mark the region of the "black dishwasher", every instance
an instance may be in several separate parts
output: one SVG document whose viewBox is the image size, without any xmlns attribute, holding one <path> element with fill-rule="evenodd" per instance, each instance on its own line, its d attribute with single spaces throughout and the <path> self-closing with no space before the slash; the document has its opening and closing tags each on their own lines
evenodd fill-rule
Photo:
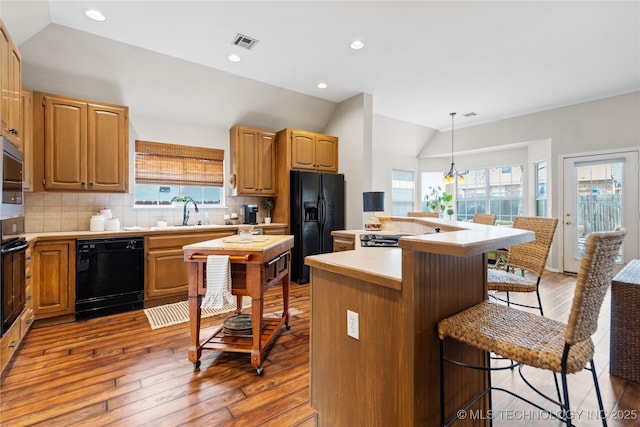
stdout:
<svg viewBox="0 0 640 427">
<path fill-rule="evenodd" d="M 77 239 L 76 268 L 76 319 L 80 320 L 129 311 L 143 308 L 144 292 L 144 237 L 134 237 L 83 239 Z"/>
</svg>

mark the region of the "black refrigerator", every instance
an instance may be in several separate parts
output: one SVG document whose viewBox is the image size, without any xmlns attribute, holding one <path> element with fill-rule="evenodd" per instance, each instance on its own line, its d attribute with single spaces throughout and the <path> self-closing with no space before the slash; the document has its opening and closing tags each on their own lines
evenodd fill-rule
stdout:
<svg viewBox="0 0 640 427">
<path fill-rule="evenodd" d="M 333 239 L 331 235 L 331 231 L 344 229 L 344 174 L 336 174 L 296 171 L 290 171 L 290 200 L 291 211 L 290 215 L 291 231 L 294 236 L 294 246 L 292 250 L 291 280 L 298 283 L 309 283 L 309 267 L 303 263 L 306 256 L 330 252 L 333 250 Z"/>
</svg>

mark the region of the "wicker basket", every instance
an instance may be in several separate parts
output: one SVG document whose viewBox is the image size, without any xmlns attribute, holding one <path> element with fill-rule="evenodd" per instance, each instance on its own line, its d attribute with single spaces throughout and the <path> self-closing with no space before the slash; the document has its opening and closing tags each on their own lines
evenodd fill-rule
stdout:
<svg viewBox="0 0 640 427">
<path fill-rule="evenodd" d="M 618 273 L 612 281 L 611 302 L 611 328 L 610 351 L 610 374 L 635 382 L 640 383 L 640 260 L 633 260 Z"/>
</svg>

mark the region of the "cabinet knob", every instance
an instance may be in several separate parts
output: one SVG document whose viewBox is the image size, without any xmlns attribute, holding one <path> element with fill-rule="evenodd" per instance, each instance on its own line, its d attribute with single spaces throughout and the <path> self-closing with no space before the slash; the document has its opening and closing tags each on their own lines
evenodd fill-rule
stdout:
<svg viewBox="0 0 640 427">
<path fill-rule="evenodd" d="M 32 297 L 34 296 L 30 295 L 25 298 L 28 300 L 30 300 L 34 298 Z"/>
<path fill-rule="evenodd" d="M 89 182 L 89 185 L 94 185 L 94 182 Z"/>
<path fill-rule="evenodd" d="M 17 345 L 17 341 L 13 341 L 7 346 L 10 348 L 16 347 Z"/>
<path fill-rule="evenodd" d="M 27 279 L 31 279 L 32 277 L 32 276 L 30 273 L 28 276 L 27 274 L 25 278 Z"/>
</svg>

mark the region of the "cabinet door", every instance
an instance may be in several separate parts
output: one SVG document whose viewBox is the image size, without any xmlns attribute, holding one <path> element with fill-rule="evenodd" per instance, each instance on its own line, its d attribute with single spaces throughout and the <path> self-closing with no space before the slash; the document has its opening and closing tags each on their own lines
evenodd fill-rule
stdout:
<svg viewBox="0 0 640 427">
<path fill-rule="evenodd" d="M 236 149 L 237 175 L 237 189 L 239 195 L 250 195 L 257 194 L 260 185 L 259 162 L 259 153 L 260 141 L 258 131 L 254 129 L 249 129 L 239 128 L 238 131 Z"/>
<path fill-rule="evenodd" d="M 8 135 L 9 123 L 9 89 L 10 85 L 9 72 L 9 60 L 10 38 L 4 26 L 0 25 L 0 126 L 2 134 L 6 136 Z"/>
<path fill-rule="evenodd" d="M 23 132 L 21 120 L 22 111 L 21 110 L 22 87 L 21 66 L 21 57 L 20 53 L 15 45 L 11 44 L 9 52 L 9 133 L 9 137 L 20 150 L 22 150 L 22 138 Z"/>
<path fill-rule="evenodd" d="M 315 156 L 315 137 L 311 135 L 293 132 L 291 136 L 291 168 L 298 169 L 315 170 L 315 165 L 316 161 Z"/>
<path fill-rule="evenodd" d="M 237 189 L 238 195 L 242 195 L 275 196 L 276 192 L 275 163 L 275 134 L 271 132 L 264 132 L 257 129 L 247 128 L 238 128 L 237 131 L 234 158 L 236 163 L 237 183 Z"/>
<path fill-rule="evenodd" d="M 316 169 L 320 171 L 333 172 L 338 172 L 338 138 L 336 137 L 324 135 L 316 135 L 315 154 L 315 159 Z"/>
<path fill-rule="evenodd" d="M 45 96 L 45 133 L 44 137 L 45 157 L 45 190 L 83 190 L 87 188 L 87 104 L 69 99 Z"/>
<path fill-rule="evenodd" d="M 44 242 L 35 244 L 33 252 L 32 268 L 33 272 L 34 313 L 36 318 L 42 318 L 75 313 L 75 279 L 72 274 L 75 269 L 73 265 L 75 259 L 73 242 Z"/>
<path fill-rule="evenodd" d="M 147 262 L 147 270 L 145 271 L 146 291 L 146 299 L 150 299 L 182 295 L 186 296 L 188 292 L 188 276 L 187 265 L 184 261 L 184 251 L 181 249 L 172 249 L 148 251 Z"/>
<path fill-rule="evenodd" d="M 94 191 L 127 192 L 128 161 L 128 145 L 122 141 L 128 141 L 127 119 L 125 109 L 116 107 L 93 104 L 88 104 L 88 127 L 87 144 L 88 182 L 87 190 Z"/>
<path fill-rule="evenodd" d="M 258 134 L 259 140 L 259 150 L 260 182 L 259 190 L 261 195 L 276 195 L 276 168 L 275 163 L 276 159 L 275 150 L 275 133 L 269 133 L 261 132 Z"/>
<path fill-rule="evenodd" d="M 32 91 L 23 90 L 21 100 L 21 116 L 23 163 L 23 191 L 33 191 L 33 141 L 32 136 L 33 116 L 32 112 L 33 104 L 33 96 Z"/>
</svg>

